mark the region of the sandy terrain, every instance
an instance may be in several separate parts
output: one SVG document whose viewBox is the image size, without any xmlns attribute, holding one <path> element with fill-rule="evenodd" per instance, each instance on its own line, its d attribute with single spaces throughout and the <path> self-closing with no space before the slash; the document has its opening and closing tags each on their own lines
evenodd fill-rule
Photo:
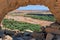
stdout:
<svg viewBox="0 0 60 40">
<path fill-rule="evenodd" d="M 13 19 L 17 21 L 28 22 L 26 23 L 38 24 L 42 26 L 50 25 L 52 22 L 53 24 L 53 22 L 41 20 L 31 18 L 27 17 L 19 16 L 14 16 L 8 15 L 4 18 L 9 19 Z"/>
</svg>

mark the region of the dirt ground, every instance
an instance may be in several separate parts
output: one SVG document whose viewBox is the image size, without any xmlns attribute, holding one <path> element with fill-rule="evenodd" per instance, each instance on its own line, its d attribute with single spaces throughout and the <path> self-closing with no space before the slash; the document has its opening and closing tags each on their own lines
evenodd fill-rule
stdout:
<svg viewBox="0 0 60 40">
<path fill-rule="evenodd" d="M 42 26 L 47 26 L 48 25 L 49 26 L 52 22 L 53 24 L 53 22 L 41 20 L 30 18 L 29 17 L 17 16 L 6 15 L 6 17 L 4 18 L 9 19 L 13 19 L 17 21 L 28 22 L 26 23 L 38 24 Z"/>
</svg>

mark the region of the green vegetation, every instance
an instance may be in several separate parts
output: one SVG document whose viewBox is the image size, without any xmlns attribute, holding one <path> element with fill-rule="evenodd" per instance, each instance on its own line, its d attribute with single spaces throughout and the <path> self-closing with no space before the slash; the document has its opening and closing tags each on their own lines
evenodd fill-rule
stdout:
<svg viewBox="0 0 60 40">
<path fill-rule="evenodd" d="M 1 22 L 3 23 L 4 27 L 12 29 L 12 30 L 17 29 L 21 31 L 27 30 L 28 29 L 33 31 L 37 30 L 35 31 L 40 31 L 40 25 L 27 23 L 25 22 L 19 22 L 12 19 L 5 19 Z"/>
<path fill-rule="evenodd" d="M 54 16 L 46 16 L 48 15 L 43 16 L 33 15 L 25 15 L 25 17 L 30 17 L 35 19 L 44 20 L 51 21 L 55 21 L 55 20 Z"/>
</svg>

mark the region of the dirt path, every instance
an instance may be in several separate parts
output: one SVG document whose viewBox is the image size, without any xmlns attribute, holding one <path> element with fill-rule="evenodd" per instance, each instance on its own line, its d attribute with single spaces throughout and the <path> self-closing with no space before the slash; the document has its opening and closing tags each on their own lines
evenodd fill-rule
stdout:
<svg viewBox="0 0 60 40">
<path fill-rule="evenodd" d="M 4 18 L 9 19 L 13 19 L 17 21 L 21 21 L 34 24 L 38 24 L 42 26 L 50 25 L 52 22 L 53 24 L 53 22 L 41 20 L 31 18 L 27 17 L 19 16 L 11 16 L 9 15 Z"/>
</svg>

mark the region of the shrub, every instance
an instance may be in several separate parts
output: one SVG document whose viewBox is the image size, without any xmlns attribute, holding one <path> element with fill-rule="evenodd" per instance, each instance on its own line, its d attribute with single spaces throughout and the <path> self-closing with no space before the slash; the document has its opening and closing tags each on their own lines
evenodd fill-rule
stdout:
<svg viewBox="0 0 60 40">
<path fill-rule="evenodd" d="M 25 22 L 19 22 L 12 19 L 8 20 L 10 19 L 4 19 L 2 23 L 3 23 L 4 27 L 12 29 L 12 30 L 17 29 L 21 31 L 23 31 L 27 29 L 34 31 L 37 30 L 35 31 L 40 31 L 40 25 L 27 23 Z"/>
<path fill-rule="evenodd" d="M 44 20 L 51 21 L 55 21 L 55 20 L 54 16 L 46 16 L 48 15 L 43 16 L 33 15 L 25 15 L 25 17 L 30 17 L 35 19 Z"/>
</svg>

